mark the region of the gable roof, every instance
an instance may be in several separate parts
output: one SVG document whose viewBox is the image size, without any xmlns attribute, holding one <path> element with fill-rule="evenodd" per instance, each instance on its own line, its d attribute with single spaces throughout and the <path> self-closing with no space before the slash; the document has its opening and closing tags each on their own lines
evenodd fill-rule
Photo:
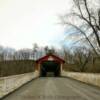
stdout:
<svg viewBox="0 0 100 100">
<path fill-rule="evenodd" d="M 53 61 L 51 60 L 56 61 L 61 63 L 65 63 L 65 61 L 61 58 L 57 56 L 52 54 L 48 54 L 48 55 L 42 57 L 35 61 L 38 63 L 40 63 L 44 61 Z"/>
</svg>

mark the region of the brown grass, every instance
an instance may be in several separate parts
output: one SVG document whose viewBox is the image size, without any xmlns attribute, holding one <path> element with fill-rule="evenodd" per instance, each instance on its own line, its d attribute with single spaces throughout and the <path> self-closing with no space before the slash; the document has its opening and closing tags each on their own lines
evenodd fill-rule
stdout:
<svg viewBox="0 0 100 100">
<path fill-rule="evenodd" d="M 86 69 L 82 72 L 86 72 L 89 73 L 87 72 L 92 73 L 100 73 L 100 59 L 96 60 L 94 64 L 91 62 L 87 63 L 84 69 Z M 73 72 L 71 71 L 76 72 L 81 72 L 80 69 L 80 67 L 78 65 L 74 64 L 65 64 L 64 66 L 64 70 L 66 71 L 70 71 Z"/>
<path fill-rule="evenodd" d="M 0 62 L 0 77 L 12 75 L 21 74 L 31 72 L 35 71 L 34 70 L 34 61 L 32 60 L 16 60 L 14 61 L 4 61 Z"/>
</svg>

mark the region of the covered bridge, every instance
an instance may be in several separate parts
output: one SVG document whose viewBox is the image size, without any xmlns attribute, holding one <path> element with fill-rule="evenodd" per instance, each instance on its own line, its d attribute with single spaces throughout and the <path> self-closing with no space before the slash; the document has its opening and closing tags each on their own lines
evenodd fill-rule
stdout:
<svg viewBox="0 0 100 100">
<path fill-rule="evenodd" d="M 42 57 L 37 60 L 36 59 L 36 63 L 35 70 L 38 70 L 40 74 L 40 76 L 45 76 L 43 77 L 47 76 L 48 73 L 53 73 L 54 76 L 60 76 L 63 69 L 63 65 L 65 62 L 63 59 L 57 56 L 52 54 L 48 54 L 48 55 Z"/>
</svg>

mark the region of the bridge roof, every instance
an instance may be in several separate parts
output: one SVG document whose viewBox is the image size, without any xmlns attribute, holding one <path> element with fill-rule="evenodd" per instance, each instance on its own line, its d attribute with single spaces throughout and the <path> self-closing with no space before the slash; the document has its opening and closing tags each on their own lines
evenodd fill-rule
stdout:
<svg viewBox="0 0 100 100">
<path fill-rule="evenodd" d="M 36 60 L 37 63 L 40 63 L 44 61 L 55 61 L 61 63 L 65 63 L 64 59 L 62 59 L 62 58 L 52 54 L 48 54 L 48 55 L 42 57 Z"/>
</svg>

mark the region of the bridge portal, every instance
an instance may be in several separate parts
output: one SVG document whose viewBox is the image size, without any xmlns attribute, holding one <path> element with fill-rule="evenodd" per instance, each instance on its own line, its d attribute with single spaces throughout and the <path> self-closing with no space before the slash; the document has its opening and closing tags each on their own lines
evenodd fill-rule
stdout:
<svg viewBox="0 0 100 100">
<path fill-rule="evenodd" d="M 51 76 L 55 76 L 56 77 L 60 76 L 63 69 L 63 65 L 65 62 L 63 59 L 57 56 L 52 54 L 49 54 L 45 56 L 40 58 L 36 61 L 36 65 L 35 70 L 39 71 L 41 77 Z"/>
</svg>

